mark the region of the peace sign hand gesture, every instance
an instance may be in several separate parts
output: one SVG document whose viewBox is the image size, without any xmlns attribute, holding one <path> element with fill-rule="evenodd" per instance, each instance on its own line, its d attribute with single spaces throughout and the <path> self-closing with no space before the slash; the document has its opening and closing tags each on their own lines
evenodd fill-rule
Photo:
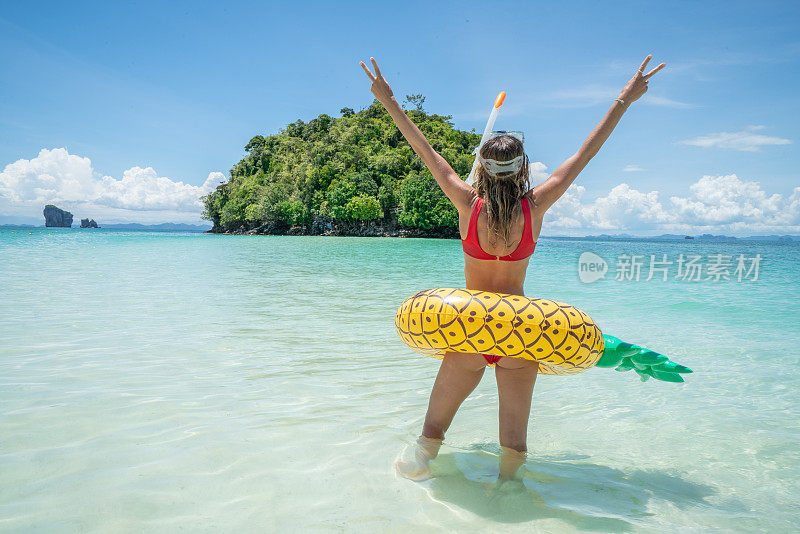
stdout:
<svg viewBox="0 0 800 534">
<path fill-rule="evenodd" d="M 627 83 L 618 97 L 624 101 L 626 106 L 640 98 L 647 92 L 649 79 L 657 72 L 667 65 L 662 63 L 644 75 L 644 70 L 652 57 L 651 53 L 644 60 L 636 74 Z"/>
<path fill-rule="evenodd" d="M 374 58 L 372 56 L 370 59 L 375 71 L 375 76 L 362 60 L 360 63 L 361 66 L 372 83 L 371 87 L 371 91 L 376 98 L 380 102 L 385 106 L 393 97 L 393 93 L 388 83 L 383 77 L 377 64 Z"/>
</svg>

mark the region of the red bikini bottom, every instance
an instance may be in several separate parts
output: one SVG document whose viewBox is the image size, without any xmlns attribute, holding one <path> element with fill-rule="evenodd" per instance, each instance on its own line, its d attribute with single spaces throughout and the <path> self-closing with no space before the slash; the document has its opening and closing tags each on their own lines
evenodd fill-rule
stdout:
<svg viewBox="0 0 800 534">
<path fill-rule="evenodd" d="M 483 354 L 484 357 L 489 364 L 495 364 L 503 357 L 501 356 L 497 356 L 493 355 Z"/>
</svg>

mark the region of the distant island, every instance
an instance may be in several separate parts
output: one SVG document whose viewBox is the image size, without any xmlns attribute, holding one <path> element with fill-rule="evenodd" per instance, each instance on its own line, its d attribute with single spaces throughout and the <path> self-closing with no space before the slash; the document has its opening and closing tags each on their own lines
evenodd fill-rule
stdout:
<svg viewBox="0 0 800 534">
<path fill-rule="evenodd" d="M 116 230 L 157 231 L 168 232 L 172 231 L 187 232 L 208 232 L 209 224 L 164 223 L 154 224 L 126 223 L 104 223 L 103 228 L 93 219 L 83 217 L 79 228 L 88 229 L 97 229 L 101 228 Z M 49 204 L 44 207 L 43 214 L 45 218 L 45 227 L 56 227 L 71 228 L 74 217 L 71 212 L 61 209 L 54 205 Z M 0 216 L 0 227 L 23 227 L 32 228 L 41 227 L 41 225 L 21 223 L 17 223 L 18 219 L 7 216 Z"/>
<path fill-rule="evenodd" d="M 54 205 L 46 205 L 43 210 L 43 214 L 45 218 L 45 227 L 64 227 L 71 228 L 73 218 L 73 214 L 59 208 Z"/>
<path fill-rule="evenodd" d="M 73 214 L 54 205 L 49 204 L 44 207 L 43 212 L 45 219 L 45 227 L 57 227 L 72 228 Z M 81 220 L 80 228 L 100 228 L 94 219 L 85 218 Z"/>
<path fill-rule="evenodd" d="M 253 137 L 244 148 L 248 154 L 231 169 L 229 181 L 203 198 L 205 209 L 202 217 L 213 223 L 212 233 L 246 234 L 336 235 L 436 237 L 458 237 L 458 213 L 440 189 L 420 158 L 413 151 L 381 104 L 374 100 L 369 107 L 358 112 L 343 107 L 338 118 L 323 114 L 307 123 L 300 120 L 288 125 L 276 135 Z M 426 113 L 422 107 L 425 98 L 421 95 L 408 95 L 404 101 L 412 108 L 405 112 L 424 133 L 434 147 L 463 179 L 469 174 L 480 135 L 455 129 L 450 117 Z"/>
</svg>

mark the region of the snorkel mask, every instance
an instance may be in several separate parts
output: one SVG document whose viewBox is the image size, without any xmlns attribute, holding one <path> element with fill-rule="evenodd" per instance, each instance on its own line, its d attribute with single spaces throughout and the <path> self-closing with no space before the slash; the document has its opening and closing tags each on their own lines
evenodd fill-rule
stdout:
<svg viewBox="0 0 800 534">
<path fill-rule="evenodd" d="M 495 137 L 502 135 L 508 135 L 519 139 L 524 144 L 524 133 L 517 131 L 494 131 L 484 138 L 475 151 L 476 159 L 490 176 L 501 178 L 512 176 L 517 173 L 522 169 L 525 157 L 524 153 L 508 161 L 500 161 L 489 158 L 485 158 L 480 155 L 480 151 L 486 142 Z"/>
</svg>

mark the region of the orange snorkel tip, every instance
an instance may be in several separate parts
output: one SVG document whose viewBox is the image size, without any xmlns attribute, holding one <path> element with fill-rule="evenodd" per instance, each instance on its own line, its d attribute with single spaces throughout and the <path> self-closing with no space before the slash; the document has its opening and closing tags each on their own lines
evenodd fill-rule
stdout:
<svg viewBox="0 0 800 534">
<path fill-rule="evenodd" d="M 505 91 L 503 91 L 498 94 L 493 108 L 497 108 L 501 107 L 504 101 L 506 95 Z"/>
</svg>

